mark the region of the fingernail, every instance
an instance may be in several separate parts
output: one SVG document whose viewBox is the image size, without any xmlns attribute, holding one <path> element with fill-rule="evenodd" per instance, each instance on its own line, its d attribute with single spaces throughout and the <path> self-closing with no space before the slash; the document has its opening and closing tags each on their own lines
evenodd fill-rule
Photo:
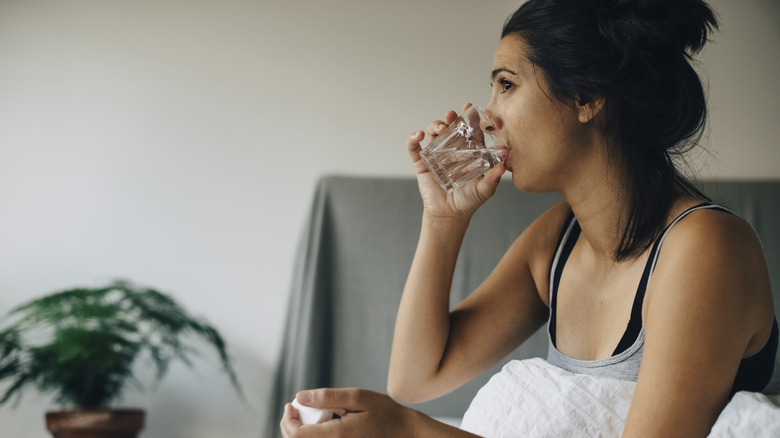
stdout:
<svg viewBox="0 0 780 438">
<path fill-rule="evenodd" d="M 312 402 L 313 402 L 313 393 L 310 391 L 300 391 L 296 397 L 300 404 L 308 404 Z"/>
</svg>

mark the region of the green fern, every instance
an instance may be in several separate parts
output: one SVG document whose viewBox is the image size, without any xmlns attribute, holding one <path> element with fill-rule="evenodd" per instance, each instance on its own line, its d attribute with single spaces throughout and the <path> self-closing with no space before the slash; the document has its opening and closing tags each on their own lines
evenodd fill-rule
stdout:
<svg viewBox="0 0 780 438">
<path fill-rule="evenodd" d="M 57 403 L 84 409 L 106 407 L 120 398 L 129 381 L 134 380 L 133 367 L 138 358 L 147 357 L 154 364 L 157 382 L 165 376 L 172 360 L 180 360 L 189 366 L 196 349 L 188 340 L 200 338 L 214 348 L 232 384 L 243 399 L 241 388 L 227 352 L 225 343 L 217 330 L 201 320 L 191 316 L 171 298 L 153 289 L 139 288 L 126 281 L 117 281 L 105 287 L 93 289 L 78 288 L 55 293 L 32 301 L 14 309 L 1 319 L 8 326 L 0 332 L 0 382 L 11 382 L 0 399 L 0 405 L 19 398 L 26 387 L 34 387 L 43 393 L 53 393 Z"/>
</svg>

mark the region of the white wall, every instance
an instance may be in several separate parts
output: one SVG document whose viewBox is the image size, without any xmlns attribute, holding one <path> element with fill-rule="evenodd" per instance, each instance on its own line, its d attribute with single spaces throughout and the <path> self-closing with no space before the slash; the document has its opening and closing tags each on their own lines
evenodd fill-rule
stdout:
<svg viewBox="0 0 780 438">
<path fill-rule="evenodd" d="M 721 21 L 721 31 L 714 35 L 712 44 L 706 47 L 701 59 L 705 78 L 709 78 L 711 128 L 709 150 L 715 156 L 709 163 L 705 175 L 722 179 L 751 178 L 765 179 L 780 177 L 780 111 L 778 105 L 780 90 L 777 81 L 777 74 L 780 70 L 780 3 L 776 0 L 714 0 L 709 2 L 718 14 Z"/>
<path fill-rule="evenodd" d="M 38 295 L 78 285 L 99 285 L 119 276 L 167 291 L 218 327 L 230 344 L 251 406 L 243 408 L 210 359 L 191 370 L 177 366 L 155 392 L 128 391 L 124 404 L 146 407 L 151 413 L 145 436 L 176 437 L 259 436 L 267 411 L 266 400 L 278 354 L 294 254 L 317 177 L 331 173 L 411 176 L 404 144 L 408 134 L 466 101 L 484 103 L 489 94 L 488 75 L 501 24 L 519 2 L 309 0 L 283 1 L 257 0 L 0 0 L 0 313 Z M 713 1 L 724 25 L 702 60 L 710 80 L 712 115 L 709 164 L 704 174 L 721 178 L 780 178 L 778 92 L 774 76 L 780 69 L 779 9 L 775 0 Z M 48 398 L 27 394 L 17 408 L 0 407 L 0 423 L 8 436 L 43 437 L 42 412 L 52 405 Z"/>
</svg>

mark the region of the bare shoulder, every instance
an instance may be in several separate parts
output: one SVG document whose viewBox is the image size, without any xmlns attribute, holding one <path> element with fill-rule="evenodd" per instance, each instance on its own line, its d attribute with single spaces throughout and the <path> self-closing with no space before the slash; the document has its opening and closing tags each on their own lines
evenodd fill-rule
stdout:
<svg viewBox="0 0 780 438">
<path fill-rule="evenodd" d="M 507 252 L 507 257 L 516 260 L 521 258 L 524 263 L 519 264 L 529 269 L 536 288 L 543 302 L 549 306 L 549 298 L 546 292 L 548 288 L 550 267 L 558 241 L 567 219 L 571 213 L 571 209 L 566 202 L 562 201 L 553 206 L 537 218 L 516 240 Z"/>
<path fill-rule="evenodd" d="M 760 290 L 763 285 L 763 274 L 766 274 L 766 263 L 760 242 L 753 230 L 744 220 L 733 214 L 715 209 L 700 209 L 690 213 L 672 228 L 664 241 L 659 258 L 659 267 L 663 264 L 667 269 L 656 269 L 660 272 L 673 272 L 678 275 L 707 275 L 721 281 L 727 280 L 739 282 L 739 292 L 744 293 Z"/>
<path fill-rule="evenodd" d="M 754 355 L 766 344 L 771 332 L 773 308 L 767 270 L 760 244 L 751 227 L 739 218 L 728 213 L 711 209 L 701 209 L 692 212 L 670 229 L 664 240 L 646 292 L 643 308 L 643 326 L 645 330 L 645 341 L 640 371 L 627 424 L 632 424 L 634 432 L 649 424 L 647 420 L 652 417 L 656 427 L 667 427 L 679 431 L 681 425 L 693 429 L 705 430 L 711 427 L 726 402 L 742 359 Z"/>
<path fill-rule="evenodd" d="M 734 322 L 731 328 L 740 332 L 748 339 L 761 338 L 771 330 L 773 307 L 769 277 L 765 259 L 759 240 L 751 227 L 738 216 L 715 209 L 700 209 L 690 213 L 670 230 L 663 243 L 648 291 L 645 309 L 651 319 L 653 314 L 668 313 L 669 307 L 678 306 L 697 312 L 697 320 L 710 319 L 714 322 Z"/>
<path fill-rule="evenodd" d="M 773 308 L 766 263 L 759 242 L 751 227 L 739 218 L 728 213 L 711 209 L 701 209 L 691 212 L 671 228 L 663 241 L 645 296 L 642 322 L 646 334 L 640 371 L 625 429 L 637 436 L 648 427 L 673 430 L 680 435 L 700 434 L 711 427 L 726 404 L 742 359 L 754 355 L 766 344 L 771 332 Z"/>
</svg>

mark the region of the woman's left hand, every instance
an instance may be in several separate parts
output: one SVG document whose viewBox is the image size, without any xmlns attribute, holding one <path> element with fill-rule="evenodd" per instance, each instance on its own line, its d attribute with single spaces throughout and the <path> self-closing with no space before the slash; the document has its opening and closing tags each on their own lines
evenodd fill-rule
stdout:
<svg viewBox="0 0 780 438">
<path fill-rule="evenodd" d="M 367 390 L 351 388 L 343 389 L 322 389 L 302 391 L 297 395 L 298 402 L 305 406 L 320 409 L 327 409 L 344 413 L 340 418 L 313 425 L 302 425 L 298 413 L 291 404 L 287 404 L 280 425 L 284 438 L 327 437 L 413 437 L 415 415 L 415 411 L 397 403 L 388 396 Z"/>
</svg>

